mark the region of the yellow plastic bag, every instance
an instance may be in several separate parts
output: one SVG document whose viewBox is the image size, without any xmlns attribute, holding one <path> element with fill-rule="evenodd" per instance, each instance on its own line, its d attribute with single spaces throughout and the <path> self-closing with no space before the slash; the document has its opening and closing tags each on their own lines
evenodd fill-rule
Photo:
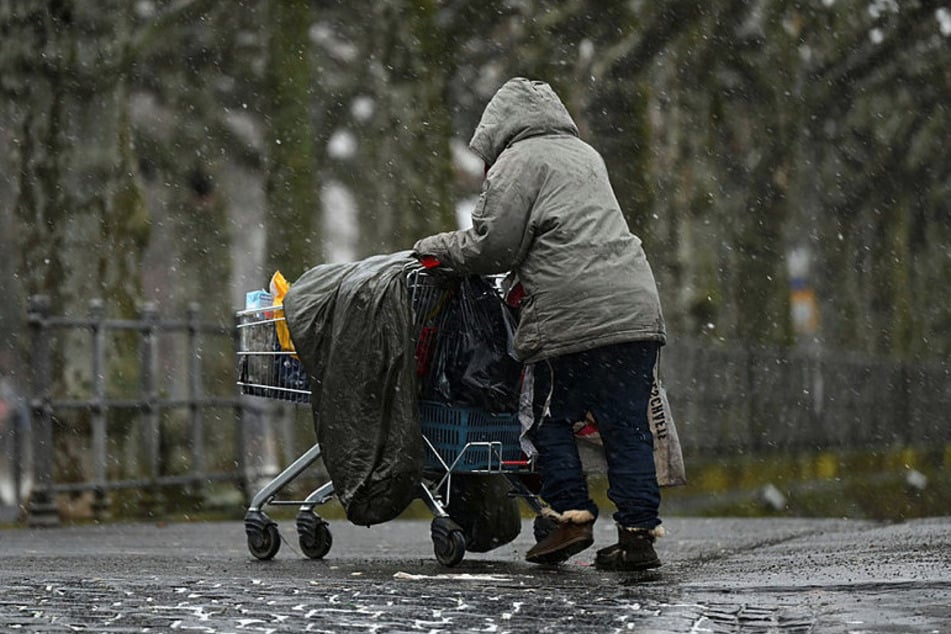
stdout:
<svg viewBox="0 0 951 634">
<path fill-rule="evenodd" d="M 290 335 L 289 330 L 284 319 L 284 312 L 282 308 L 274 311 L 276 333 L 282 350 L 292 352 L 295 350 Z M 283 306 L 284 297 L 291 286 L 280 271 L 276 271 L 273 275 L 270 282 L 270 292 L 273 298 L 273 306 Z"/>
</svg>

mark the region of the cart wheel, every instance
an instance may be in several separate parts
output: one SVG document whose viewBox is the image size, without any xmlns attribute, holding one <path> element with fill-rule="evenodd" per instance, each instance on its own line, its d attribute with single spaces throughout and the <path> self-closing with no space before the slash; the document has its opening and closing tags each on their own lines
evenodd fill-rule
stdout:
<svg viewBox="0 0 951 634">
<path fill-rule="evenodd" d="M 328 523 L 312 512 L 304 511 L 297 516 L 297 528 L 299 536 L 299 544 L 302 551 L 306 556 L 312 559 L 321 559 L 330 551 L 333 542 Z"/>
<path fill-rule="evenodd" d="M 536 543 L 540 542 L 551 534 L 556 527 L 555 521 L 550 517 L 543 515 L 537 515 L 534 520 L 533 525 L 533 532 Z"/>
<path fill-rule="evenodd" d="M 465 554 L 465 535 L 460 531 L 452 531 L 446 537 L 440 538 L 434 538 L 434 552 L 436 557 L 440 564 L 449 567 L 455 566 L 461 562 Z"/>
<path fill-rule="evenodd" d="M 247 530 L 248 543 L 248 547 L 252 555 L 261 560 L 268 560 L 274 557 L 280 548 L 280 537 L 277 524 L 273 522 L 265 525 L 260 530 Z"/>
<path fill-rule="evenodd" d="M 464 557 L 466 548 L 466 541 L 465 536 L 461 528 L 449 518 L 434 518 L 431 527 L 431 532 L 434 548 L 434 553 L 440 564 L 449 567 L 455 566 L 461 562 Z"/>
</svg>

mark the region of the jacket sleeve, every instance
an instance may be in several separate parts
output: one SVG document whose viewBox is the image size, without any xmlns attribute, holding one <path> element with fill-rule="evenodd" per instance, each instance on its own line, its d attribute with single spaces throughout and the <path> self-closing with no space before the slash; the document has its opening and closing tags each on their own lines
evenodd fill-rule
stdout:
<svg viewBox="0 0 951 634">
<path fill-rule="evenodd" d="M 530 185 L 533 181 L 528 163 L 515 156 L 506 157 L 505 152 L 487 173 L 479 201 L 472 213 L 473 226 L 468 229 L 437 234 L 418 241 L 414 247 L 415 254 L 433 256 L 456 271 L 465 274 L 489 274 L 502 273 L 512 269 L 525 257 L 532 240 L 530 218 L 535 196 Z"/>
</svg>

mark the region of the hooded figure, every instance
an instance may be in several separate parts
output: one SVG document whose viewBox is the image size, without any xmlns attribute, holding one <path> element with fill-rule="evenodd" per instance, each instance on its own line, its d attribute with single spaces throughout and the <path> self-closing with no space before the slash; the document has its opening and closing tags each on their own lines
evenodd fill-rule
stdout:
<svg viewBox="0 0 951 634">
<path fill-rule="evenodd" d="M 489 166 L 479 202 L 473 212 L 471 229 L 440 234 L 419 240 L 413 249 L 419 254 L 434 256 L 457 272 L 479 274 L 513 272 L 525 290 L 514 348 L 520 360 L 527 363 L 616 343 L 634 341 L 665 342 L 665 328 L 654 277 L 639 240 L 629 230 L 612 189 L 602 157 L 578 136 L 578 129 L 559 98 L 547 83 L 518 78 L 506 82 L 489 102 L 469 146 Z"/>
<path fill-rule="evenodd" d="M 534 367 L 537 418 L 531 439 L 539 452 L 543 499 L 550 505 L 557 528 L 527 553 L 529 562 L 558 563 L 593 544 L 592 526 L 598 510 L 589 496 L 571 427 L 589 412 L 596 418 L 605 448 L 611 499 L 618 508 L 619 544 L 600 550 L 595 564 L 604 569 L 627 570 L 661 565 L 651 544 L 660 531 L 659 498 L 646 408 L 658 349 L 667 339 L 655 280 L 639 238 L 630 232 L 610 183 L 605 163 L 596 150 L 580 139 L 577 127 L 560 99 L 547 83 L 515 77 L 504 84 L 490 101 L 468 146 L 484 160 L 488 171 L 469 229 L 438 234 L 418 241 L 413 249 L 418 256 L 432 256 L 461 274 L 511 273 L 524 288 L 514 346 L 518 358 Z"/>
</svg>

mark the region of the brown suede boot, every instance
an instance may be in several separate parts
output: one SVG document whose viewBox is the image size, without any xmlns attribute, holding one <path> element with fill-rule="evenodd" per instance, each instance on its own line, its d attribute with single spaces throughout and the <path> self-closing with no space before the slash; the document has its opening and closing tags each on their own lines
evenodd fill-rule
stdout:
<svg viewBox="0 0 951 634">
<path fill-rule="evenodd" d="M 556 564 L 561 563 L 592 545 L 594 540 L 592 530 L 595 518 L 593 514 L 587 511 L 568 511 L 555 517 L 556 528 L 526 553 L 526 560 L 532 563 L 541 564 Z"/>
<path fill-rule="evenodd" d="M 663 528 L 659 527 L 652 529 L 617 527 L 619 540 L 617 544 L 599 550 L 596 555 L 595 566 L 598 570 L 613 571 L 634 571 L 645 570 L 660 567 L 661 563 L 653 547 L 656 537 L 663 535 Z"/>
</svg>

